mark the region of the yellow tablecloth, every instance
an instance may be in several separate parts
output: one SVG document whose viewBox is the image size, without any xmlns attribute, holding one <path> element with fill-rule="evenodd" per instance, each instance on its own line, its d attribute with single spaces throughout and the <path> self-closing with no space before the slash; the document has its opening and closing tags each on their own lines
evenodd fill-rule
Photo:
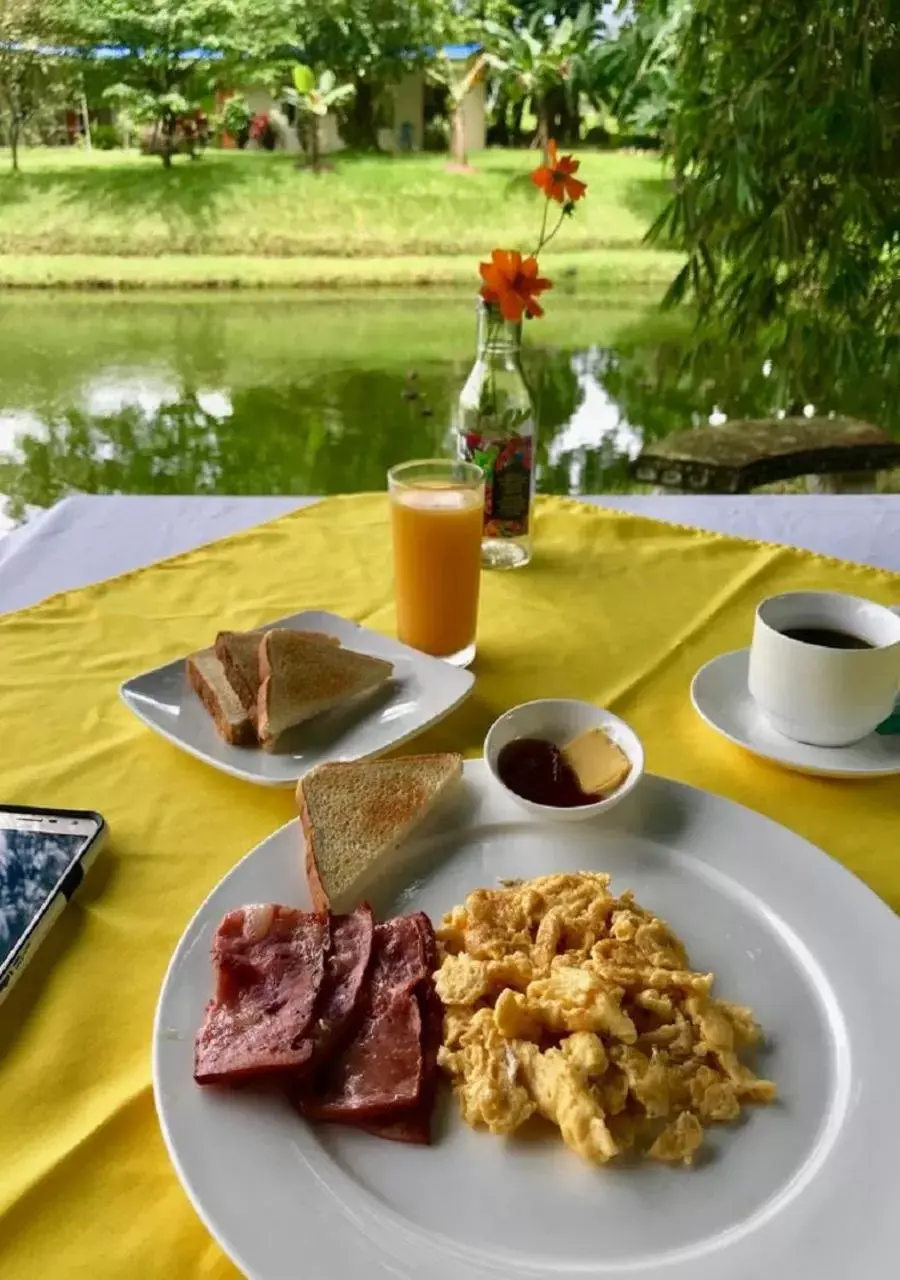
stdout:
<svg viewBox="0 0 900 1280">
<path fill-rule="evenodd" d="M 393 620 L 386 499 L 376 495 L 335 499 L 161 564 L 0 619 L 0 773 L 5 801 L 100 809 L 111 825 L 112 843 L 0 1012 L 0 1275 L 20 1280 L 89 1277 L 224 1277 L 236 1274 L 198 1222 L 168 1163 L 154 1116 L 150 1079 L 150 1034 L 155 1000 L 169 956 L 197 904 L 242 854 L 292 815 L 291 793 L 267 791 L 229 778 L 188 757 L 143 727 L 117 699 L 118 683 L 131 675 L 207 644 L 221 627 L 246 627 L 304 608 L 319 606 L 389 633 Z M 518 701 L 541 696 L 578 696 L 615 709 L 644 737 L 650 769 L 731 797 L 776 818 L 822 846 L 900 909 L 900 780 L 845 782 L 805 778 L 756 761 L 706 728 L 690 709 L 690 676 L 709 657 L 749 643 L 754 605 L 766 594 L 805 587 L 844 590 L 887 603 L 900 602 L 900 577 L 786 548 L 745 542 L 550 498 L 539 505 L 536 560 L 528 571 L 484 577 L 475 690 L 465 706 L 414 744 L 417 750 L 454 748 L 475 756 L 492 719 Z"/>
</svg>

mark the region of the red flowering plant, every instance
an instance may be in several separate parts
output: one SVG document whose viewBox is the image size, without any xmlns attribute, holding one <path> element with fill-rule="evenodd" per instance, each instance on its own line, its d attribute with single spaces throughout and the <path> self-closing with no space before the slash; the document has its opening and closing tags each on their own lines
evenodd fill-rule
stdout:
<svg viewBox="0 0 900 1280">
<path fill-rule="evenodd" d="M 519 361 L 517 329 L 522 320 L 544 316 L 540 296 L 553 285 L 541 274 L 538 259 L 542 249 L 555 237 L 586 192 L 586 185 L 575 176 L 580 163 L 571 156 L 560 156 L 555 143 L 549 142 L 546 161 L 530 175 L 543 195 L 540 231 L 535 249 L 529 255 L 512 249 L 494 249 L 488 262 L 480 263 L 482 309 L 480 318 L 478 357 L 459 396 L 456 424 L 462 457 L 479 465 L 485 476 L 485 537 L 489 540 L 525 539 L 529 532 L 535 473 L 535 418 L 533 402 Z M 506 566 L 526 562 L 529 552 L 521 547 L 510 553 L 493 548 L 489 563 Z"/>
<path fill-rule="evenodd" d="M 543 216 L 537 246 L 531 254 L 525 257 L 517 250 L 493 249 L 491 261 L 478 264 L 482 281 L 481 296 L 506 322 L 517 323 L 524 317 L 529 319 L 543 316 L 544 311 L 538 299 L 539 295 L 552 287 L 552 281 L 539 275 L 538 256 L 542 250 L 557 234 L 566 218 L 574 212 L 576 203 L 586 195 L 587 185 L 575 177 L 580 163 L 570 155 L 560 156 L 555 141 L 549 141 L 547 153 L 547 163 L 540 166 L 531 174 L 532 181 L 544 194 Z M 551 205 L 559 205 L 559 214 L 549 229 Z"/>
</svg>

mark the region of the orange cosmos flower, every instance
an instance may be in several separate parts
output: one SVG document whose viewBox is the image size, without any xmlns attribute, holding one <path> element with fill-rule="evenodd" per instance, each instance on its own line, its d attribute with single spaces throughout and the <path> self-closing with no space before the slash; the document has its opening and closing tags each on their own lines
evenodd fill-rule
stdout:
<svg viewBox="0 0 900 1280">
<path fill-rule="evenodd" d="M 557 144 L 551 140 L 548 145 L 548 164 L 541 166 L 531 174 L 532 181 L 537 185 L 547 198 L 562 204 L 579 200 L 586 193 L 586 184 L 572 176 L 578 171 L 580 163 L 570 155 L 559 157 L 557 151 Z"/>
<path fill-rule="evenodd" d="M 523 259 L 522 254 L 517 251 L 494 249 L 490 263 L 479 263 L 479 270 L 484 283 L 481 292 L 482 299 L 498 306 L 503 317 L 507 322 L 518 323 L 525 313 L 530 317 L 541 317 L 545 313 L 537 300 L 537 295 L 553 286 L 549 279 L 538 277 L 538 261 L 532 256 Z"/>
</svg>

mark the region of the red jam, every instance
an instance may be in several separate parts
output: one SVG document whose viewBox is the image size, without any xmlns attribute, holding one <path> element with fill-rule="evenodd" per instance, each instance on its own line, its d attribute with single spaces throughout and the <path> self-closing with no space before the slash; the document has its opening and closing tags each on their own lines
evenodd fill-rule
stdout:
<svg viewBox="0 0 900 1280">
<path fill-rule="evenodd" d="M 563 756 L 559 747 L 548 741 L 536 738 L 521 738 L 508 743 L 498 752 L 497 771 L 504 784 L 517 795 L 534 803 L 556 807 L 576 807 L 596 803 L 603 797 L 585 793 L 581 788 L 576 774 Z"/>
</svg>

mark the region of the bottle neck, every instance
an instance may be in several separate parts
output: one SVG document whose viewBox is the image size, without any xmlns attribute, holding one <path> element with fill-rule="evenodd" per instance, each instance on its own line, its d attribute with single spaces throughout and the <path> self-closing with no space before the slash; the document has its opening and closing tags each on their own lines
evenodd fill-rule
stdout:
<svg viewBox="0 0 900 1280">
<path fill-rule="evenodd" d="M 479 306 L 478 313 L 477 344 L 478 358 L 501 357 L 518 360 L 520 352 L 522 327 L 521 322 L 514 323 L 504 320 L 497 308 L 493 305 L 482 302 Z"/>
</svg>

